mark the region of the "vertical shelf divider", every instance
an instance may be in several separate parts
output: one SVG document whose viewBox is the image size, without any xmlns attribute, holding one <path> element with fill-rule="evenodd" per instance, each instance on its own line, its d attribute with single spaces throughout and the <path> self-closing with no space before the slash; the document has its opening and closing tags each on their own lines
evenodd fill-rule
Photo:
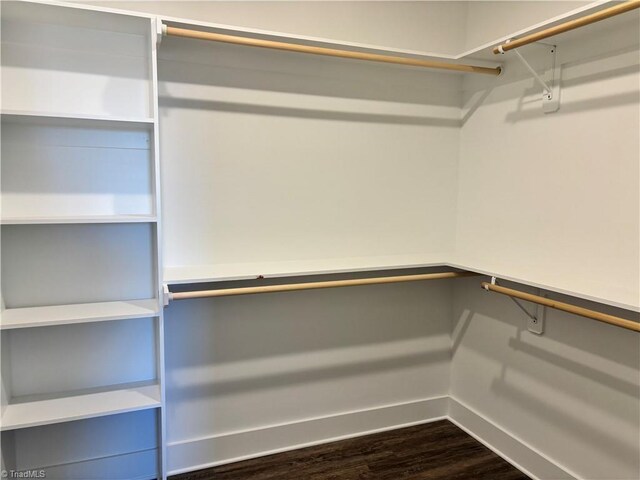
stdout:
<svg viewBox="0 0 640 480">
<path fill-rule="evenodd" d="M 152 164 L 153 171 L 151 176 L 154 180 L 152 190 L 155 213 L 157 220 L 155 227 L 155 246 L 156 256 L 155 260 L 156 292 L 158 299 L 162 299 L 163 293 L 162 235 L 162 220 L 160 163 L 159 128 L 159 115 L 157 57 L 158 37 L 156 33 L 161 26 L 159 18 L 150 19 L 149 44 L 150 53 L 149 58 L 150 80 L 150 103 L 153 122 Z M 156 328 L 157 354 L 157 373 L 160 390 L 161 406 L 158 412 L 159 416 L 158 463 L 159 479 L 167 480 L 167 455 L 166 408 L 164 338 L 164 310 L 161 305 L 157 319 Z"/>
</svg>

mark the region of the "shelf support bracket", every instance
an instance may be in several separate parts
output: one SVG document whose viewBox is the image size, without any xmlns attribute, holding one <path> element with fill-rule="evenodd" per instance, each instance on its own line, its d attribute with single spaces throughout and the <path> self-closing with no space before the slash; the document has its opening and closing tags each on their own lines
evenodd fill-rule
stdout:
<svg viewBox="0 0 640 480">
<path fill-rule="evenodd" d="M 560 104 L 560 65 L 557 61 L 557 45 L 542 44 L 549 52 L 551 56 L 551 71 L 552 75 L 550 84 L 547 83 L 535 70 L 517 49 L 512 49 L 516 56 L 531 74 L 535 80 L 543 89 L 542 98 L 543 113 L 552 113 L 558 111 Z M 500 46 L 499 52 L 503 54 L 505 53 Z"/>
<path fill-rule="evenodd" d="M 172 300 L 172 294 L 169 290 L 168 284 L 164 283 L 166 284 L 163 284 L 163 293 L 162 297 L 163 301 L 163 306 L 165 307 L 169 305 L 170 300 Z"/>
<path fill-rule="evenodd" d="M 166 35 L 166 25 L 164 25 L 159 17 L 156 17 L 155 21 L 156 37 L 156 41 L 157 45 L 161 44 L 164 35 Z"/>
<path fill-rule="evenodd" d="M 519 300 L 513 297 L 509 297 L 525 314 L 528 318 L 527 329 L 531 332 L 540 335 L 544 332 L 544 321 L 545 307 L 541 305 L 538 305 L 535 314 L 531 314 L 522 304 Z M 497 285 L 496 277 L 491 277 L 491 285 Z M 487 290 L 489 288 L 484 288 Z"/>
</svg>

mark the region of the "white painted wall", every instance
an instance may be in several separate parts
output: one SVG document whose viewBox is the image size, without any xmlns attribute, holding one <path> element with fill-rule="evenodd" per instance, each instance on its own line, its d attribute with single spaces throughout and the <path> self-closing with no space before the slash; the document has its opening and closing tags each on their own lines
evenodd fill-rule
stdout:
<svg viewBox="0 0 640 480">
<path fill-rule="evenodd" d="M 454 54 L 464 50 L 466 2 L 453 1 L 437 2 L 409 1 L 382 1 L 378 2 L 342 1 L 170 1 L 117 1 L 93 2 L 84 3 L 218 23 L 361 43 L 404 49 Z"/>
<path fill-rule="evenodd" d="M 486 270 L 605 298 L 624 305 L 639 305 L 639 249 L 640 195 L 639 186 L 640 130 L 638 104 L 638 15 L 629 13 L 614 30 L 603 24 L 586 28 L 593 33 L 573 42 L 568 33 L 557 54 L 563 69 L 560 111 L 546 116 L 541 109 L 541 90 L 517 61 L 505 54 L 506 70 L 495 86 L 477 79 L 465 80 L 465 107 L 472 109 L 462 128 L 458 200 L 457 255 L 460 262 Z M 510 298 L 481 291 L 478 280 L 465 280 L 455 284 L 451 396 L 581 479 L 635 479 L 640 468 L 639 383 L 640 354 L 638 334 L 548 309 L 544 336 L 536 336 L 526 331 L 526 317 Z M 542 73 L 550 67 L 543 46 L 524 47 L 522 54 Z M 552 295 L 559 299 L 637 320 L 637 314 Z"/>
<path fill-rule="evenodd" d="M 495 85 L 469 78 L 465 85 L 465 102 L 470 106 L 480 94 L 487 96 L 462 127 L 458 196 L 456 260 L 465 265 L 602 299 L 631 308 L 640 306 L 640 187 L 639 183 L 640 119 L 638 112 L 639 52 L 637 29 L 639 17 L 635 11 L 611 29 L 604 22 L 593 29 L 594 35 L 563 42 L 559 49 L 558 62 L 562 64 L 562 86 L 560 111 L 546 115 L 541 110 L 541 90 L 515 58 L 510 58 L 505 74 Z M 528 46 L 522 52 L 542 73 L 549 69 L 550 62 L 541 46 Z"/>
<path fill-rule="evenodd" d="M 441 254 L 451 248 L 454 233 L 461 77 L 344 60 L 169 38 L 162 45 L 159 64 L 164 221 L 164 267 L 238 263 L 287 262 L 393 255 Z"/>
<path fill-rule="evenodd" d="M 354 434 L 375 428 L 413 421 L 410 406 L 404 406 L 396 416 L 388 416 L 383 407 L 390 405 L 407 404 L 448 395 L 451 317 L 451 283 L 447 281 L 375 286 L 175 302 L 166 309 L 167 413 L 170 471 L 179 470 L 197 465 L 231 460 L 242 456 L 334 437 L 337 430 L 345 434 Z M 322 417 L 333 417 L 351 413 L 321 429 L 313 420 Z M 361 419 L 356 412 L 373 409 L 372 413 Z M 422 409 L 418 420 L 428 418 L 429 414 Z M 283 425 L 283 433 L 277 433 L 276 425 Z M 244 432 L 243 440 L 238 443 L 238 432 Z"/>
<path fill-rule="evenodd" d="M 451 380 L 451 395 L 579 478 L 598 480 L 636 479 L 640 468 L 640 413 L 638 409 L 640 394 L 640 352 L 637 333 L 550 309 L 546 311 L 545 333 L 541 337 L 526 330 L 526 316 L 510 298 L 481 290 L 478 279 L 463 279 L 454 284 L 454 317 Z M 554 295 L 553 298 L 618 315 L 629 316 L 628 312 Z M 515 288 L 536 292 L 521 285 L 504 284 Z M 534 308 L 524 304 L 532 313 Z"/>
<path fill-rule="evenodd" d="M 535 1 L 520 0 L 504 1 L 472 1 L 464 2 L 467 6 L 466 25 L 464 30 L 465 46 L 464 51 L 470 50 L 490 42 L 501 37 L 526 28 L 530 26 L 592 3 L 592 1 L 541 0 Z"/>
</svg>

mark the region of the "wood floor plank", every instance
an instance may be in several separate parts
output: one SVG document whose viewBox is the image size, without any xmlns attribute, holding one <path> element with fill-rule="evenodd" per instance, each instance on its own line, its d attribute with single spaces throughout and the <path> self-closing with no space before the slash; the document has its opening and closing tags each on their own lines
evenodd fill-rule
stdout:
<svg viewBox="0 0 640 480">
<path fill-rule="evenodd" d="M 530 480 L 528 477 L 449 421 L 441 421 L 375 434 L 267 456 L 170 477 L 170 480 L 480 480 Z"/>
</svg>

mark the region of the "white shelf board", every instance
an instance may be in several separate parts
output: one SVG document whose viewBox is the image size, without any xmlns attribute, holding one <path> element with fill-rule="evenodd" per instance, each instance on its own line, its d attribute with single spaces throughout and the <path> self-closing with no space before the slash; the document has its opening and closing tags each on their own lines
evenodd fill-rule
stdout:
<svg viewBox="0 0 640 480">
<path fill-rule="evenodd" d="M 473 48 L 456 56 L 455 59 L 466 59 L 470 61 L 504 61 L 504 55 L 494 54 L 492 49 L 510 39 L 519 38 L 566 22 L 589 15 L 610 7 L 619 2 L 609 0 L 599 0 L 594 2 L 519 30 Z M 544 40 L 542 42 L 560 45 L 563 41 L 572 40 L 587 35 L 593 35 L 595 28 L 604 31 L 611 29 L 616 29 L 619 24 L 629 21 L 629 14 L 622 14 L 591 25 L 557 35 Z"/>
<path fill-rule="evenodd" d="M 118 385 L 107 388 L 93 389 L 62 393 L 57 395 L 14 397 L 6 407 L 2 415 L 2 424 L 0 430 L 5 431 L 84 419 L 160 407 L 161 403 L 160 388 L 158 384 L 146 382 L 134 384 Z"/>
<path fill-rule="evenodd" d="M 201 21 L 185 18 L 161 15 L 156 15 L 127 10 L 68 3 L 51 0 L 28 0 L 29 4 L 48 6 L 62 6 L 72 10 L 84 11 L 97 14 L 104 13 L 110 13 L 117 14 L 122 17 L 157 19 L 162 22 L 175 26 L 188 28 L 193 27 L 208 31 L 287 42 L 291 41 L 305 45 L 319 46 L 380 54 L 404 56 L 414 58 L 450 61 L 474 59 L 483 62 L 480 66 L 497 66 L 503 61 L 500 56 L 492 54 L 491 49 L 509 39 L 519 37 L 583 16 L 593 13 L 616 4 L 614 0 L 598 0 L 560 15 L 535 24 L 457 54 L 450 54 L 398 48 L 389 46 L 359 43 L 330 38 L 301 35 L 284 32 L 244 27 L 240 26 Z M 605 21 L 614 21 L 622 15 Z M 51 12 L 45 12 L 48 16 Z"/>
<path fill-rule="evenodd" d="M 156 317 L 160 312 L 159 302 L 155 299 L 146 299 L 144 300 L 120 301 L 51 306 L 5 309 L 0 316 L 0 330 L 23 328 L 51 326 L 69 324 L 96 322 L 140 318 Z"/>
<path fill-rule="evenodd" d="M 640 304 L 631 304 L 575 290 L 571 290 L 547 283 L 538 282 L 511 275 L 507 275 L 475 265 L 450 262 L 447 264 L 452 267 L 477 273 L 491 277 L 495 277 L 499 280 L 504 280 L 540 289 L 545 291 L 552 292 L 602 304 L 635 312 L 640 312 Z"/>
<path fill-rule="evenodd" d="M 149 128 L 153 125 L 155 121 L 153 117 L 131 117 L 109 116 L 78 114 L 68 113 L 8 110 L 4 109 L 1 111 L 2 121 L 9 121 L 13 123 L 35 123 L 51 125 L 108 127 L 111 126 Z"/>
<path fill-rule="evenodd" d="M 280 262 L 243 263 L 188 266 L 164 267 L 164 282 L 170 284 L 181 284 L 214 282 L 255 279 L 259 277 L 283 277 L 370 271 L 415 268 L 425 268 L 446 266 L 443 255 L 416 255 L 373 257 L 361 257 Z"/>
<path fill-rule="evenodd" d="M 157 217 L 152 215 L 99 215 L 97 216 L 80 216 L 58 217 L 5 217 L 0 220 L 0 224 L 5 225 L 19 225 L 42 224 L 91 224 L 114 223 L 153 223 L 157 222 Z"/>
<path fill-rule="evenodd" d="M 598 0 L 563 14 L 532 25 L 528 27 L 497 38 L 494 40 L 457 54 L 449 54 L 398 48 L 390 46 L 368 44 L 345 41 L 336 39 L 301 35 L 283 32 L 251 28 L 162 15 L 159 16 L 126 10 L 82 5 L 76 5 L 49 0 L 45 1 L 33 0 L 27 3 L 62 6 L 72 9 L 97 13 L 114 13 L 124 17 L 156 18 L 162 22 L 170 25 L 188 28 L 197 28 L 202 30 L 279 41 L 299 43 L 305 45 L 317 46 L 388 55 L 396 55 L 427 60 L 446 61 L 453 62 L 475 60 L 479 66 L 497 66 L 503 61 L 502 57 L 492 53 L 491 49 L 509 39 L 520 37 L 551 26 L 599 11 L 615 4 L 613 0 Z M 625 16 L 621 16 L 601 22 L 605 24 Z"/>
<path fill-rule="evenodd" d="M 640 312 L 640 305 L 626 303 L 579 291 L 571 290 L 550 284 L 537 282 L 517 277 L 502 274 L 469 264 L 452 262 L 450 255 L 443 254 L 431 256 L 407 256 L 373 257 L 316 260 L 293 262 L 245 263 L 173 267 L 169 266 L 164 268 L 164 282 L 170 285 L 217 282 L 255 279 L 259 277 L 270 278 L 282 278 L 286 277 L 386 270 L 421 268 L 447 268 L 458 269 L 486 275 L 532 287 L 631 311 Z"/>
<path fill-rule="evenodd" d="M 527 27 L 457 54 L 449 54 L 416 50 L 397 48 L 389 46 L 366 44 L 319 37 L 300 35 L 282 32 L 250 28 L 188 19 L 168 16 L 159 16 L 160 21 L 169 25 L 184 28 L 196 28 L 200 30 L 233 35 L 237 35 L 276 41 L 291 42 L 307 45 L 386 55 L 394 55 L 425 60 L 446 61 L 453 63 L 464 63 L 470 60 L 474 60 L 478 66 L 485 66 L 492 67 L 499 66 L 503 61 L 502 56 L 493 54 L 492 48 L 512 38 L 520 37 L 577 18 L 591 14 L 616 4 L 613 0 L 597 0 L 597 1 Z M 601 22 L 607 26 L 607 22 L 623 21 L 624 15 Z M 575 35 L 573 31 L 560 35 Z"/>
</svg>

